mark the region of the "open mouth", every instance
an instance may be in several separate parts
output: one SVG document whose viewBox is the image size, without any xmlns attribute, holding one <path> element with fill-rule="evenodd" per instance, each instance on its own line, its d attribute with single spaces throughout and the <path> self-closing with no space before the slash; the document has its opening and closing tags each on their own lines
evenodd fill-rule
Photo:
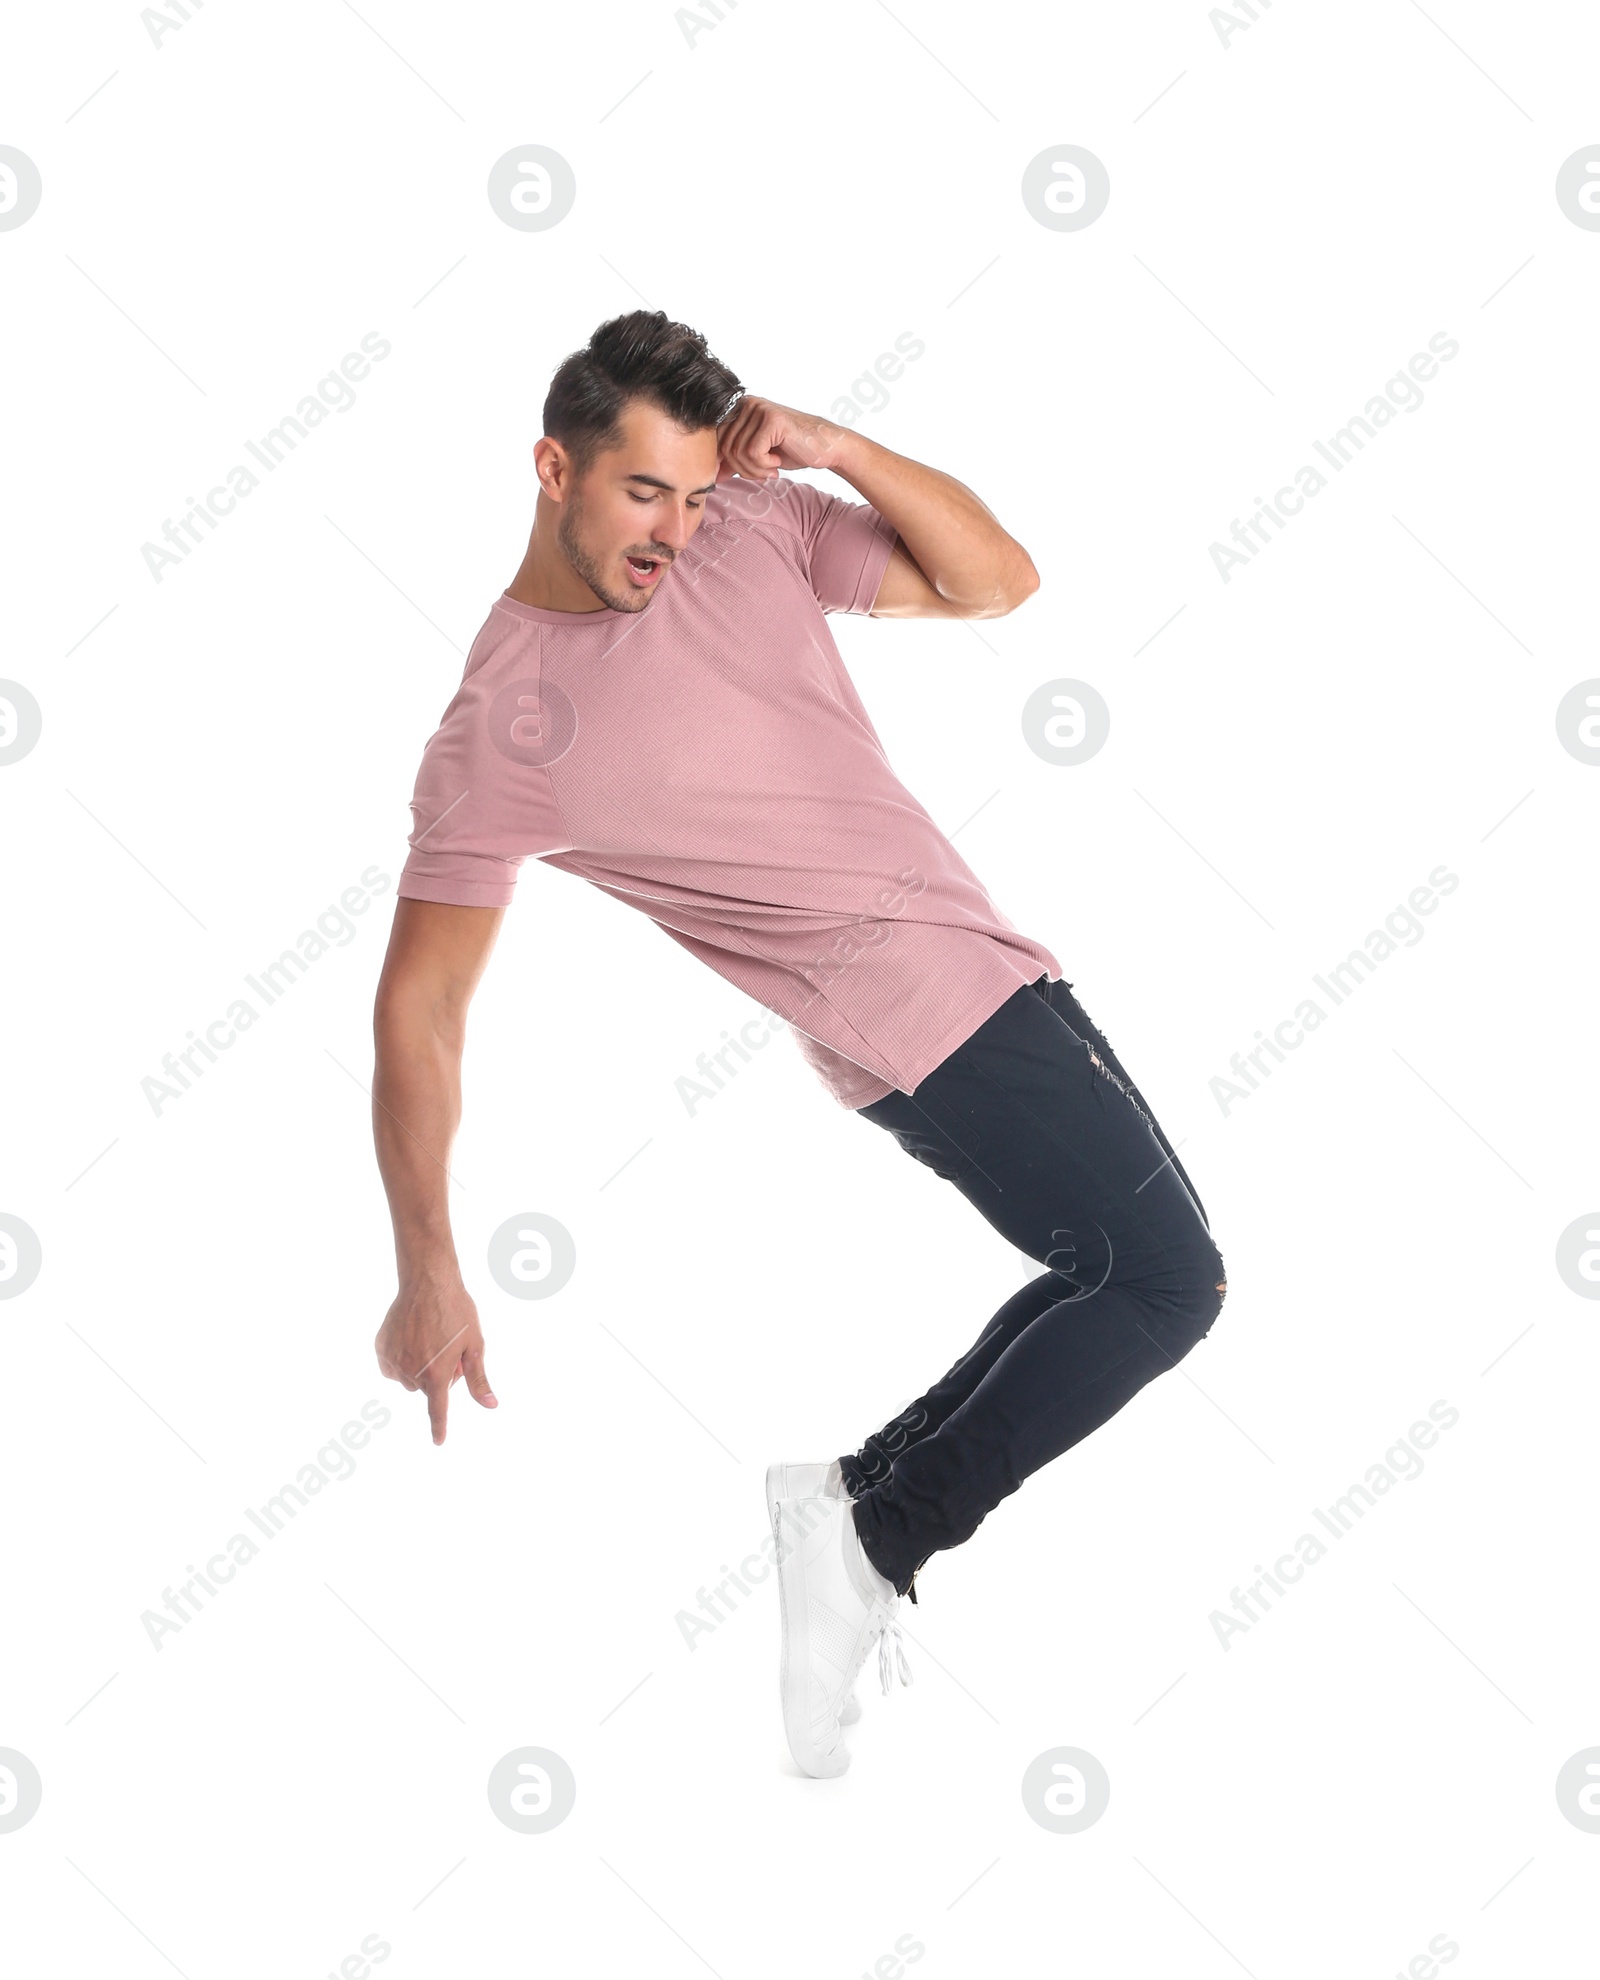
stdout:
<svg viewBox="0 0 1600 1980">
<path fill-rule="evenodd" d="M 659 559 L 626 555 L 626 560 L 632 582 L 639 588 L 648 588 L 658 580 L 666 565 Z"/>
</svg>

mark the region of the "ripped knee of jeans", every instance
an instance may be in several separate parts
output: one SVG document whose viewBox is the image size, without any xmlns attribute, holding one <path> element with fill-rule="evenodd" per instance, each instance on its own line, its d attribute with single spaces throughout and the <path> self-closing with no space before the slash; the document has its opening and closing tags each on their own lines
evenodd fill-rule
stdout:
<svg viewBox="0 0 1600 1980">
<path fill-rule="evenodd" d="M 1196 1292 L 1193 1298 L 1189 1327 L 1191 1342 L 1196 1343 L 1209 1334 L 1224 1305 L 1227 1291 L 1226 1273 L 1219 1254 L 1214 1254 L 1209 1278 L 1209 1291 Z"/>
</svg>

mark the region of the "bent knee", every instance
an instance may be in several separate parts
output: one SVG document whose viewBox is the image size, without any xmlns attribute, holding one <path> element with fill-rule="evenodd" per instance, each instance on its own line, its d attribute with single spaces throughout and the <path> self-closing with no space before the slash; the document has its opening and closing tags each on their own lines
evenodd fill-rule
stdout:
<svg viewBox="0 0 1600 1980">
<path fill-rule="evenodd" d="M 1211 1245 L 1184 1272 L 1184 1291 L 1174 1325 L 1191 1347 L 1209 1334 L 1224 1305 L 1227 1289 L 1226 1273 L 1220 1253 Z"/>
</svg>

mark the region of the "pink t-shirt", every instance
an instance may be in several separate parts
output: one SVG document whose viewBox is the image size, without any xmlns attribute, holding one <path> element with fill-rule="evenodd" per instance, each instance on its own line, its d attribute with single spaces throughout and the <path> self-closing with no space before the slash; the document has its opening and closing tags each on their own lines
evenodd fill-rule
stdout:
<svg viewBox="0 0 1600 1980">
<path fill-rule="evenodd" d="M 403 898 L 475 906 L 507 905 L 526 856 L 578 875 L 650 916 L 667 934 L 793 1027 L 800 1048 L 840 1104 L 855 1109 L 896 1089 L 909 1093 L 1020 986 L 1062 969 L 1050 951 L 1019 933 L 893 771 L 833 642 L 827 612 L 869 613 L 896 537 L 878 511 L 782 476 L 772 484 L 730 479 L 706 496 L 703 521 L 643 611 L 558 612 L 500 597 L 473 644 L 460 686 L 423 754 L 412 804 L 414 827 L 398 891 Z"/>
</svg>

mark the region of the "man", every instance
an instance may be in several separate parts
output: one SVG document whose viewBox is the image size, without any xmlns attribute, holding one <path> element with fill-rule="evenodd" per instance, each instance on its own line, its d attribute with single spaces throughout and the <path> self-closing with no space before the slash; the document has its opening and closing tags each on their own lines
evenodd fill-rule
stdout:
<svg viewBox="0 0 1600 1980">
<path fill-rule="evenodd" d="M 1024 1478 L 1086 1435 L 1210 1330 L 1226 1284 L 1201 1206 L 1147 1107 L 1045 947 L 1019 933 L 893 772 L 826 627 L 826 613 L 981 619 L 1009 613 L 1039 585 L 1030 557 L 963 484 L 826 420 L 750 396 L 694 330 L 639 310 L 605 324 L 555 372 L 534 457 L 540 487 L 525 559 L 472 645 L 462 680 L 421 760 L 410 843 L 375 1011 L 374 1133 L 395 1230 L 400 1287 L 375 1343 L 382 1373 L 426 1394 L 435 1443 L 444 1441 L 450 1385 L 493 1408 L 478 1318 L 452 1246 L 445 1161 L 459 1121 L 464 1020 L 525 857 L 538 857 L 611 892 L 792 1026 L 799 1046 L 840 1104 L 887 1130 L 1046 1270 L 1004 1303 L 968 1354 L 906 1412 L 832 1464 L 773 1465 L 766 1480 L 780 1573 L 783 1720 L 795 1763 L 814 1777 L 843 1772 L 856 1673 L 875 1641 L 887 1691 L 900 1601 L 931 1554 L 961 1543 Z M 865 498 L 856 504 L 782 476 L 796 468 L 831 470 Z"/>
</svg>

